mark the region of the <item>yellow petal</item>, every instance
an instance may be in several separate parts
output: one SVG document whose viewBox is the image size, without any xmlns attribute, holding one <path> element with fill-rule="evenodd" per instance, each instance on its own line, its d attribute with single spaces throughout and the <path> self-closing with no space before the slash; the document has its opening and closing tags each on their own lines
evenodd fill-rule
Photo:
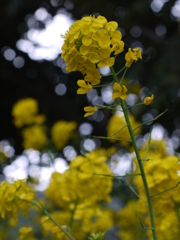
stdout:
<svg viewBox="0 0 180 240">
<path fill-rule="evenodd" d="M 84 55 L 86 55 L 89 51 L 89 47 L 84 45 L 81 45 L 80 50 L 80 52 Z"/>
<path fill-rule="evenodd" d="M 116 81 L 113 86 L 113 89 L 121 92 L 122 90 L 122 88 Z"/>
<path fill-rule="evenodd" d="M 86 94 L 88 91 L 88 89 L 79 88 L 77 91 L 77 94 Z"/>
<path fill-rule="evenodd" d="M 112 58 L 108 58 L 107 60 L 107 64 L 110 68 L 111 67 L 114 65 L 115 59 L 114 57 L 110 57 Z"/>
<path fill-rule="evenodd" d="M 87 36 L 84 36 L 82 40 L 83 45 L 88 46 L 92 43 L 92 38 Z"/>
<path fill-rule="evenodd" d="M 113 21 L 109 22 L 106 24 L 106 29 L 113 31 L 115 31 L 116 30 L 118 26 L 117 22 Z"/>
<path fill-rule="evenodd" d="M 99 62 L 100 58 L 98 54 L 96 53 L 90 53 L 89 55 L 89 59 L 92 63 L 96 63 Z"/>
<path fill-rule="evenodd" d="M 78 80 L 77 82 L 78 86 L 85 88 L 86 88 L 87 85 L 85 81 L 83 80 Z"/>
<path fill-rule="evenodd" d="M 112 98 L 114 99 L 115 98 L 119 98 L 120 97 L 120 93 L 119 92 L 115 92 L 114 94 L 113 92 Z"/>
</svg>

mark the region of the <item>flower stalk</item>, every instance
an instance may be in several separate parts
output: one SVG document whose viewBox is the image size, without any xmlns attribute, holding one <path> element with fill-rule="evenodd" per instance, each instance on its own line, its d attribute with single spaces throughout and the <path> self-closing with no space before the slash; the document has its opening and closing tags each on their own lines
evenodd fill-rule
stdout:
<svg viewBox="0 0 180 240">
<path fill-rule="evenodd" d="M 134 148 L 141 174 L 145 190 L 147 198 L 149 210 L 150 217 L 153 237 L 153 240 L 157 240 L 157 236 L 156 232 L 154 216 L 152 202 L 150 193 L 146 177 L 143 165 L 136 142 L 133 129 L 132 128 L 129 118 L 127 110 L 125 104 L 124 100 L 120 99 L 120 103 L 123 111 L 124 113 L 125 118 L 129 132 L 130 136 L 131 136 L 132 144 Z M 114 70 L 113 67 L 110 67 L 113 78 L 115 82 L 118 82 L 118 80 Z M 123 80 L 122 78 L 121 82 Z"/>
</svg>

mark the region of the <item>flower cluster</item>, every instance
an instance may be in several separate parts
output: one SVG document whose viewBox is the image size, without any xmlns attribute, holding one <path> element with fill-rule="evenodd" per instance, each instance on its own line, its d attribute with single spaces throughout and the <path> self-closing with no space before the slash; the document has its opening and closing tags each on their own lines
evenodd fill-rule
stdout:
<svg viewBox="0 0 180 240">
<path fill-rule="evenodd" d="M 175 187 L 180 180 L 180 177 L 177 172 L 180 170 L 180 166 L 178 157 L 174 155 L 169 156 L 166 150 L 168 146 L 164 140 L 158 141 L 157 139 L 156 141 L 152 140 L 149 149 L 148 153 L 146 153 L 148 143 L 145 143 L 140 152 L 141 158 L 144 162 L 144 166 L 145 172 L 147 179 L 149 188 L 152 198 L 153 207 L 154 211 L 156 228 L 158 239 L 163 240 L 178 240 L 180 235 L 179 225 L 180 221 L 178 214 L 180 201 L 180 197 L 177 193 L 179 190 L 179 186 Z M 140 225 L 138 216 L 140 216 L 142 223 L 146 226 L 151 226 L 150 219 L 148 212 L 148 206 L 140 200 L 142 199 L 147 201 L 146 196 L 145 190 L 143 186 L 142 179 L 139 175 L 134 180 L 136 185 L 138 188 L 138 193 L 141 199 L 134 201 L 128 202 L 123 209 L 119 211 L 117 216 L 118 224 L 120 228 L 119 235 L 122 239 L 126 240 L 131 239 L 144 239 L 145 235 L 149 240 L 153 239 L 151 231 L 143 231 Z M 136 173 L 139 173 L 139 170 L 138 166 L 137 161 L 135 158 L 136 167 Z M 158 193 L 162 192 L 162 193 L 156 196 L 152 195 Z M 132 231 L 127 231 L 127 229 L 131 229 Z M 167 189 L 171 189 L 166 192 Z M 146 159 L 143 158 L 146 156 Z"/>
<path fill-rule="evenodd" d="M 10 224 L 12 225 L 16 225 L 18 221 L 17 214 L 18 211 L 24 211 L 30 206 L 31 202 L 35 197 L 34 191 L 23 181 L 21 180 L 17 180 L 16 182 L 10 183 L 6 181 L 2 182 L 0 186 L 0 214 L 3 219 L 5 219 L 5 217 L 10 217 L 11 219 Z"/>
<path fill-rule="evenodd" d="M 22 146 L 26 149 L 32 148 L 36 150 L 40 150 L 47 145 L 48 141 L 48 139 L 46 135 L 46 129 L 44 125 L 45 119 L 46 121 L 45 115 L 39 113 L 38 107 L 38 103 L 35 99 L 31 98 L 28 98 L 20 100 L 16 103 L 15 103 L 12 109 L 12 116 L 14 117 L 13 121 L 16 127 L 19 128 L 23 128 L 21 132 L 22 138 L 23 136 L 23 141 Z"/>
<path fill-rule="evenodd" d="M 117 22 L 112 21 L 108 22 L 106 18 L 102 16 L 98 16 L 96 19 L 94 16 L 87 16 L 79 20 L 74 23 L 64 37 L 65 39 L 64 43 L 62 47 L 62 54 L 61 56 L 65 61 L 67 65 L 66 70 L 69 72 L 76 71 L 80 71 L 84 76 L 84 84 L 88 83 L 89 86 L 83 94 L 92 89 L 90 85 L 96 85 L 100 83 L 101 77 L 97 67 L 102 68 L 106 66 L 110 67 L 114 65 L 115 55 L 121 53 L 124 49 L 124 43 L 121 39 L 121 31 L 117 30 L 118 26 Z M 78 90 L 78 94 L 82 94 L 82 91 Z"/>
<path fill-rule="evenodd" d="M 106 162 L 109 157 L 108 152 L 104 149 L 97 149 L 90 153 L 85 154 L 85 156 L 77 156 L 70 164 L 70 168 L 62 174 L 57 172 L 53 173 L 50 184 L 46 191 L 46 196 L 57 206 L 61 208 L 61 213 L 56 217 L 59 223 L 63 225 L 67 230 L 71 216 L 71 212 L 73 212 L 74 216 L 73 226 L 71 230 L 72 235 L 76 237 L 78 225 L 81 229 L 77 234 L 85 234 L 80 239 L 84 239 L 84 236 L 89 232 L 104 231 L 113 227 L 113 213 L 101 207 L 100 202 L 103 201 L 110 202 L 110 193 L 112 189 L 112 180 L 114 179 L 103 175 L 113 175 Z M 57 239 L 62 239 L 63 232 L 59 229 L 49 220 L 43 226 L 45 231 L 50 231 L 54 234 L 58 235 Z"/>
</svg>

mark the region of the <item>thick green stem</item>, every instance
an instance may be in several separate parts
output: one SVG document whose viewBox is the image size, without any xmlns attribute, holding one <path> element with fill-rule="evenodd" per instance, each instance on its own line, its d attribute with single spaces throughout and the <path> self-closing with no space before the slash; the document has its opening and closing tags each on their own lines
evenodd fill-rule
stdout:
<svg viewBox="0 0 180 240">
<path fill-rule="evenodd" d="M 126 121 L 131 138 L 132 142 L 135 152 L 138 162 L 139 167 L 140 169 L 143 182 L 147 198 L 149 207 L 149 210 L 151 223 L 153 238 L 155 240 L 157 240 L 157 236 L 155 226 L 154 216 L 152 204 L 151 197 L 147 181 L 143 166 L 139 152 L 136 142 L 134 134 L 129 118 L 128 113 L 124 102 L 121 98 L 120 100 L 121 106 L 123 110 Z M 111 71 L 115 82 L 118 82 L 117 76 L 116 75 L 112 67 L 111 66 Z"/>
</svg>

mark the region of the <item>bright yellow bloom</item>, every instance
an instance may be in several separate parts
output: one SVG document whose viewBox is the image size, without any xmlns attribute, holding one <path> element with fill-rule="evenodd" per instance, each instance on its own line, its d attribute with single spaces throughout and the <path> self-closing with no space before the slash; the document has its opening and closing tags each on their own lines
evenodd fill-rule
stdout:
<svg viewBox="0 0 180 240">
<path fill-rule="evenodd" d="M 35 123 L 42 124 L 45 120 L 45 116 L 43 115 L 38 115 L 38 103 L 35 99 L 31 98 L 26 98 L 28 99 L 24 99 L 20 100 L 16 103 L 14 105 L 12 109 L 12 115 L 14 118 L 14 120 L 13 121 L 16 127 L 19 128 L 23 127 L 25 125 L 29 125 Z"/>
<path fill-rule="evenodd" d="M 124 85 L 120 86 L 116 81 L 113 86 L 113 88 L 115 91 L 112 96 L 112 98 L 119 98 L 119 97 L 124 100 L 127 98 L 126 92 L 128 91 L 126 87 Z"/>
<path fill-rule="evenodd" d="M 129 68 L 134 61 L 136 62 L 138 59 L 142 59 L 142 54 L 140 48 L 134 48 L 133 51 L 133 53 L 130 47 L 128 50 L 128 51 L 125 56 L 126 64 L 127 68 L 128 66 Z"/>
<path fill-rule="evenodd" d="M 92 85 L 88 84 L 85 84 L 87 83 L 83 80 L 78 80 L 77 82 L 78 86 L 82 87 L 77 90 L 77 94 L 86 94 L 87 92 L 92 90 Z"/>
<path fill-rule="evenodd" d="M 11 225 L 16 225 L 18 221 L 17 214 L 17 210 L 21 210 L 25 211 L 29 205 L 30 207 L 31 202 L 35 197 L 34 191 L 22 180 L 19 180 L 13 183 L 10 183 L 6 181 L 2 182 L 0 186 L 0 214 L 3 219 L 5 219 L 5 217 L 11 217 Z"/>
<path fill-rule="evenodd" d="M 93 115 L 97 110 L 98 112 L 98 108 L 96 106 L 92 107 L 94 106 L 88 106 L 84 108 L 85 113 L 86 112 L 84 116 L 85 117 L 87 117 Z"/>
<path fill-rule="evenodd" d="M 69 30 L 64 37 L 65 39 L 64 43 L 62 47 L 62 53 L 61 57 L 63 58 L 67 65 L 66 70 L 69 72 L 76 71 L 80 71 L 85 77 L 85 81 L 89 81 L 93 85 L 99 84 L 101 77 L 96 73 L 97 69 L 97 65 L 102 68 L 103 67 L 108 66 L 110 67 L 114 65 L 114 56 L 110 56 L 113 52 L 115 56 L 124 50 L 124 44 L 121 40 L 121 33 L 118 29 L 117 31 L 118 23 L 113 21 L 109 22 L 108 23 L 106 18 L 102 16 L 98 16 L 96 19 L 94 16 L 87 16 L 79 20 L 74 23 L 69 29 Z M 89 77 L 89 70 L 91 73 L 91 75 L 96 75 L 96 77 Z"/>
<path fill-rule="evenodd" d="M 154 98 L 154 94 L 152 94 L 151 97 L 146 97 L 144 100 L 144 104 L 146 105 L 150 105 L 152 102 Z"/>
<path fill-rule="evenodd" d="M 76 122 L 72 121 L 73 122 L 69 122 L 61 120 L 57 122 L 52 126 L 51 133 L 52 140 L 56 148 L 56 149 L 61 150 L 66 145 L 73 134 L 73 133 L 77 127 L 77 126 Z"/>
<path fill-rule="evenodd" d="M 44 130 L 43 126 L 35 125 L 33 126 L 28 127 L 24 129 L 23 129 L 22 133 L 23 139 L 23 146 L 25 149 L 29 149 L 32 148 L 36 150 L 40 150 L 44 147 L 45 147 L 48 142 L 48 139 L 46 135 L 45 128 Z"/>
</svg>

